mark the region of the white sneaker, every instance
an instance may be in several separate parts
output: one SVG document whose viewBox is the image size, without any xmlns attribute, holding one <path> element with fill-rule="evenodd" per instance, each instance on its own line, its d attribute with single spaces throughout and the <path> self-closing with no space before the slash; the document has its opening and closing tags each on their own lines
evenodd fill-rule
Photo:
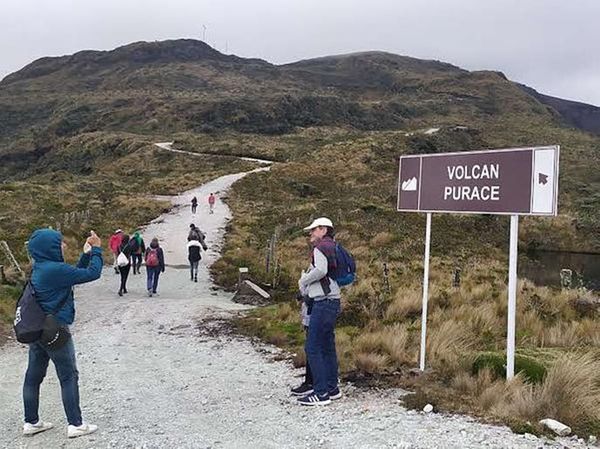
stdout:
<svg viewBox="0 0 600 449">
<path fill-rule="evenodd" d="M 31 436 L 36 434 L 53 428 L 53 424 L 48 422 L 44 422 L 40 420 L 35 424 L 25 423 L 23 427 L 23 435 L 27 436 Z"/>
<path fill-rule="evenodd" d="M 91 434 L 97 431 L 98 427 L 97 425 L 84 423 L 80 426 L 69 425 L 67 430 L 68 438 L 74 438 L 86 435 Z"/>
</svg>

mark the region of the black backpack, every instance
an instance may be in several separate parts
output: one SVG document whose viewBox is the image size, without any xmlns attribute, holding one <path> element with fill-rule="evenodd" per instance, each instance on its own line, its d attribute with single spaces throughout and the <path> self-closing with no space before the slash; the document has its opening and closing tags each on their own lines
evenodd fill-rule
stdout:
<svg viewBox="0 0 600 449">
<path fill-rule="evenodd" d="M 44 312 L 37 301 L 34 289 L 29 280 L 25 285 L 16 307 L 14 324 L 13 328 L 18 342 L 27 344 L 36 342 L 42 339 L 43 334 L 52 334 L 45 336 L 45 343 L 58 343 L 63 338 L 56 338 L 60 329 L 55 329 L 58 325 L 53 315 L 60 311 L 65 304 L 69 296 L 68 294 L 57 306 L 50 315 Z"/>
</svg>

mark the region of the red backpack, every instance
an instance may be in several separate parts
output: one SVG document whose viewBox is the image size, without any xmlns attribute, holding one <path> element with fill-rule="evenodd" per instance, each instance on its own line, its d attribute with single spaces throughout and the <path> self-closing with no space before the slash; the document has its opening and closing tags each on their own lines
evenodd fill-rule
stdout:
<svg viewBox="0 0 600 449">
<path fill-rule="evenodd" d="M 159 266 L 158 248 L 154 249 L 149 249 L 146 254 L 146 266 L 153 267 Z"/>
</svg>

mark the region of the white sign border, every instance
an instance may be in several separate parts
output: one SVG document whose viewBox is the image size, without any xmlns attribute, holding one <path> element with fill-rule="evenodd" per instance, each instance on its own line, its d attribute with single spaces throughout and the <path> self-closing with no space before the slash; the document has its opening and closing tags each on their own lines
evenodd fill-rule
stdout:
<svg viewBox="0 0 600 449">
<path fill-rule="evenodd" d="M 560 145 L 549 145 L 547 146 L 498 149 L 480 150 L 472 151 L 430 154 L 402 155 L 399 159 L 398 182 L 398 193 L 396 211 L 401 212 L 426 213 L 445 213 L 471 215 L 475 214 L 480 215 L 501 215 L 540 216 L 558 216 L 558 191 L 559 171 Z M 555 175 L 553 185 L 553 213 L 537 213 L 531 212 L 531 203 L 533 200 L 533 185 L 530 195 L 530 212 L 493 212 L 471 211 L 436 210 L 418 209 L 400 209 L 401 180 L 400 178 L 401 174 L 402 159 L 415 158 L 420 158 L 420 171 L 418 191 L 418 207 L 420 207 L 421 190 L 422 186 L 421 178 L 422 166 L 422 158 L 427 157 L 436 157 L 460 155 L 465 155 L 502 152 L 531 151 L 533 158 L 535 150 L 552 149 L 556 152 L 555 165 Z M 532 158 L 532 184 L 533 180 L 534 161 Z"/>
</svg>

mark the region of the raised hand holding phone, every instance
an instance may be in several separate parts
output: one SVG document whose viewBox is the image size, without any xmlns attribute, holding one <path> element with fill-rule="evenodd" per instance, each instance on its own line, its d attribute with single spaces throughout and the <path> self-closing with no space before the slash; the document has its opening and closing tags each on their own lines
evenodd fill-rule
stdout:
<svg viewBox="0 0 600 449">
<path fill-rule="evenodd" d="M 101 245 L 101 240 L 96 233 L 92 230 L 91 232 L 90 230 L 90 237 L 87 238 L 86 243 L 87 243 L 93 247 L 100 247 Z"/>
</svg>

